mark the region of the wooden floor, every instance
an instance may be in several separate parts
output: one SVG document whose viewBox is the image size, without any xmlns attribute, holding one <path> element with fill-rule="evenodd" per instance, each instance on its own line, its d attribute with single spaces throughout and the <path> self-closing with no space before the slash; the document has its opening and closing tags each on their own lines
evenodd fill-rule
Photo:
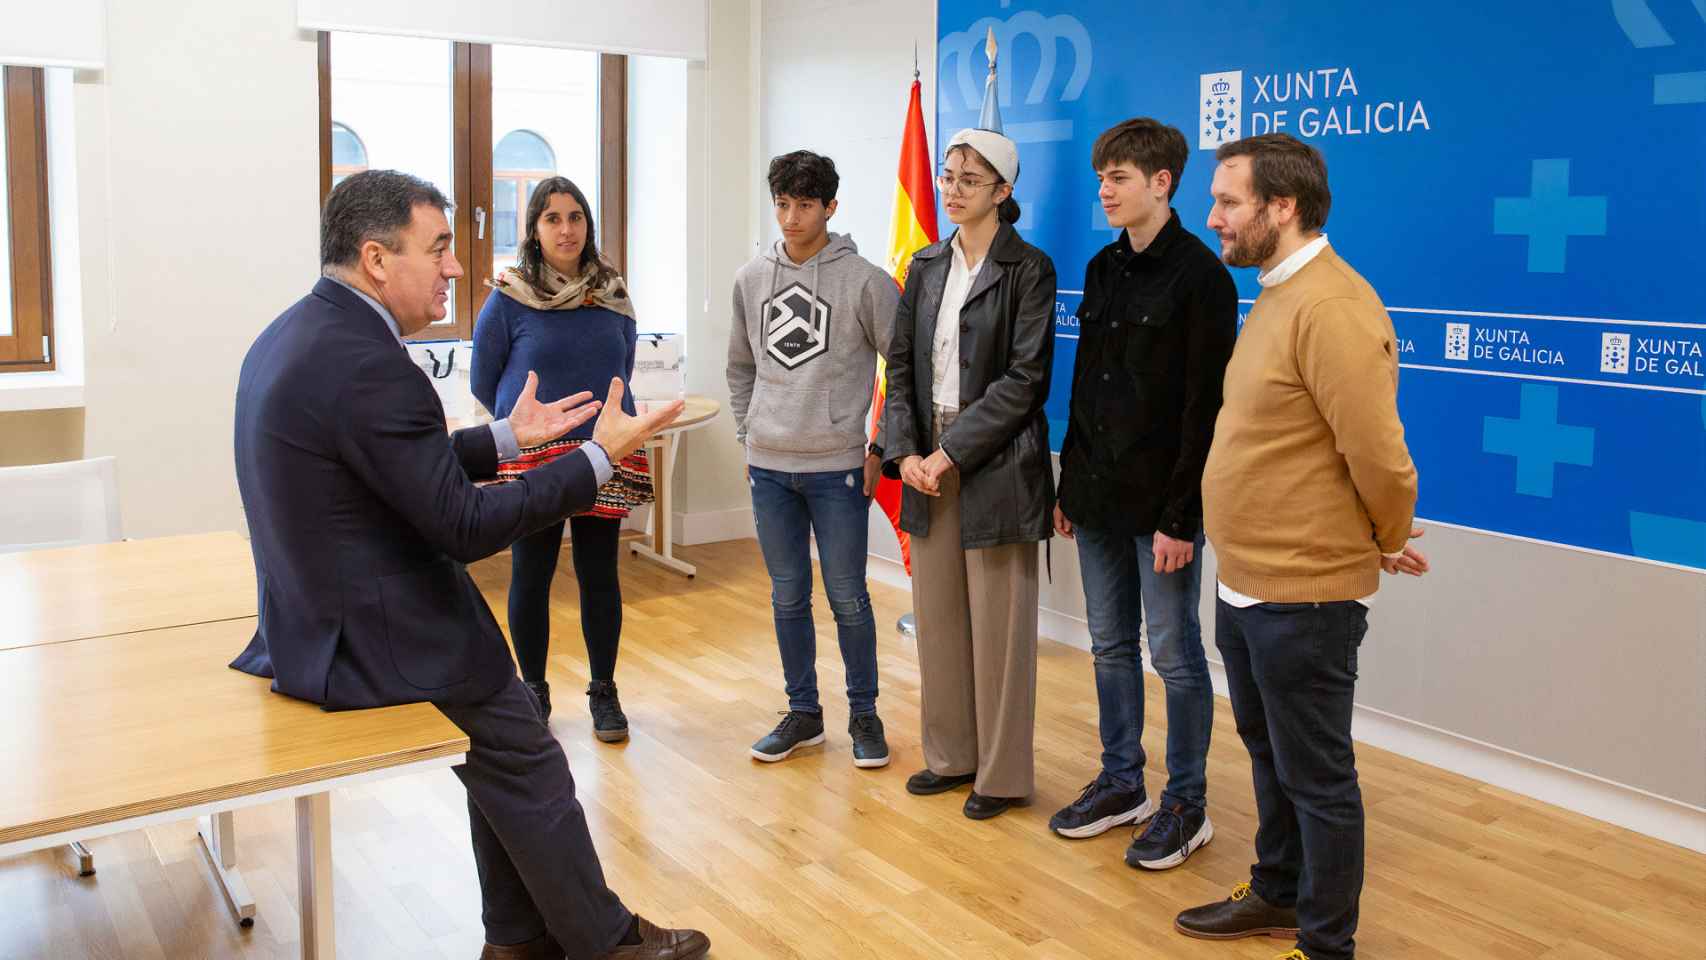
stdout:
<svg viewBox="0 0 1706 960">
<path fill-rule="evenodd" d="M 874 772 L 851 766 L 835 630 L 819 593 L 819 671 L 830 741 L 774 767 L 750 761 L 746 750 L 785 705 L 768 606 L 768 583 L 752 540 L 681 550 L 702 572 L 693 582 L 625 557 L 626 626 L 617 677 L 634 736 L 625 746 L 593 742 L 582 696 L 587 670 L 568 558 L 553 595 L 555 731 L 565 744 L 610 883 L 632 908 L 657 921 L 708 930 L 715 958 L 1024 958 L 1066 960 L 1117 958 L 1271 958 L 1291 945 L 1271 940 L 1218 944 L 1187 940 L 1170 927 L 1178 909 L 1221 897 L 1248 873 L 1254 812 L 1247 761 L 1225 701 L 1218 701 L 1208 773 L 1216 840 L 1182 867 L 1164 874 L 1139 873 L 1122 864 L 1127 830 L 1080 842 L 1052 837 L 1045 823 L 1097 770 L 1096 711 L 1089 654 L 1046 641 L 1040 651 L 1035 805 L 980 824 L 960 815 L 963 791 L 930 799 L 906 795 L 903 780 L 920 766 L 917 660 L 892 627 L 909 602 L 903 592 L 873 583 L 879 641 L 882 710 L 895 762 Z M 1706 957 L 1706 857 L 1366 747 L 1358 752 L 1367 812 L 1367 879 L 1358 941 L 1362 958 L 1679 958 Z M 255 928 L 243 932 L 230 923 L 187 822 L 92 842 L 99 877 L 79 881 L 62 850 L 0 861 L 0 959 L 297 957 L 292 808 L 285 802 L 238 812 L 241 864 L 260 908 Z M 342 958 L 475 958 L 483 938 L 462 790 L 448 770 L 339 792 L 334 798 L 337 934 Z M 474 572 L 501 620 L 508 575 L 507 557 L 480 563 Z M 1146 749 L 1158 765 L 1165 744 L 1160 683 L 1150 676 Z"/>
</svg>

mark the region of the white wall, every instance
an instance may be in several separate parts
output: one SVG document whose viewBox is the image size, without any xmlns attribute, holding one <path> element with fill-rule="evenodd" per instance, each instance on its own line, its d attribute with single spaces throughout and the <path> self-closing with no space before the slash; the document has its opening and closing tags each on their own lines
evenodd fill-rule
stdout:
<svg viewBox="0 0 1706 960">
<path fill-rule="evenodd" d="M 1425 580 L 1385 581 L 1362 654 L 1356 734 L 1361 739 L 1687 845 L 1706 848 L 1706 576 L 1437 526 L 1421 544 L 1434 558 L 1437 570 Z M 852 233 L 871 260 L 882 261 L 914 38 L 919 41 L 927 123 L 934 114 L 935 4 L 905 0 L 763 0 L 761 159 L 802 146 L 833 156 L 843 177 L 835 229 Z M 1041 586 L 1043 634 L 1087 647 L 1082 587 L 1074 544 L 1058 539 L 1053 543 L 1053 579 Z M 885 518 L 873 510 L 871 524 L 872 577 L 903 584 L 897 548 Z M 1204 568 L 1203 624 L 1210 660 L 1219 661 L 1213 642 L 1213 551 Z M 765 221 L 763 237 L 774 239 L 775 226 Z M 933 129 L 931 150 L 941 152 Z"/>
<path fill-rule="evenodd" d="M 685 266 L 687 392 L 706 395 L 724 405 L 716 420 L 687 435 L 675 484 L 678 538 L 687 544 L 753 535 L 750 502 L 744 478 L 744 452 L 734 439 L 733 419 L 729 414 L 725 366 L 733 275 L 757 250 L 758 193 L 754 185 L 763 179 L 757 156 L 756 16 L 758 0 L 710 0 L 710 54 L 707 62 L 687 66 L 686 166 L 681 171 L 686 180 L 687 198 L 683 227 L 688 253 Z"/>
<path fill-rule="evenodd" d="M 296 30 L 293 4 L 184 0 L 176 5 L 109 3 L 108 69 L 97 75 L 78 75 L 76 99 L 87 371 L 85 454 L 117 456 L 126 533 L 136 537 L 237 528 L 242 523 L 232 457 L 233 401 L 240 360 L 259 330 L 309 289 L 317 276 L 318 151 L 315 41 Z"/>
</svg>

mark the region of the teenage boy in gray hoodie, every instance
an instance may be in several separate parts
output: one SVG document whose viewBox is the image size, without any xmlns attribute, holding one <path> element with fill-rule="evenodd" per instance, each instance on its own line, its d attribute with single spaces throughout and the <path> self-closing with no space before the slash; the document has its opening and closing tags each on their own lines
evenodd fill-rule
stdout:
<svg viewBox="0 0 1706 960">
<path fill-rule="evenodd" d="M 831 159 L 805 150 L 773 158 L 767 175 L 782 240 L 736 273 L 727 375 L 738 438 L 745 446 L 758 539 L 772 583 L 772 607 L 790 709 L 775 729 L 752 746 L 752 757 L 769 763 L 786 759 L 796 748 L 823 743 L 825 736 L 816 680 L 810 542 L 814 534 L 845 668 L 854 764 L 860 768 L 885 767 L 890 756 L 875 704 L 878 689 L 875 624 L 866 583 L 868 508 L 881 463 L 881 446 L 865 442 L 878 355 L 887 350 L 899 294 L 891 277 L 859 255 L 852 238 L 826 229 L 837 207 L 838 174 Z"/>
</svg>

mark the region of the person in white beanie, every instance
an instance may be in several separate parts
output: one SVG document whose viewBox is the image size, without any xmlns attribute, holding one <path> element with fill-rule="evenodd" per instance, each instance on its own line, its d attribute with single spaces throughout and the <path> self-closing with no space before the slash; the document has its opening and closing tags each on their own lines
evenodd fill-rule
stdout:
<svg viewBox="0 0 1706 960">
<path fill-rule="evenodd" d="M 1033 737 L 1035 710 L 1039 542 L 1049 539 L 1054 493 L 1044 406 L 1053 362 L 1056 271 L 1048 255 L 1023 240 L 1013 226 L 1021 211 L 1012 195 L 1020 169 L 1014 142 L 996 132 L 974 128 L 952 137 L 938 182 L 949 219 L 958 227 L 952 237 L 915 253 L 895 318 L 888 368 L 885 472 L 905 482 L 900 525 L 912 537 L 913 599 L 919 642 L 924 770 L 908 779 L 908 791 L 928 796 L 972 784 L 963 812 L 972 819 L 986 819 L 1027 801 L 1034 789 Z"/>
</svg>

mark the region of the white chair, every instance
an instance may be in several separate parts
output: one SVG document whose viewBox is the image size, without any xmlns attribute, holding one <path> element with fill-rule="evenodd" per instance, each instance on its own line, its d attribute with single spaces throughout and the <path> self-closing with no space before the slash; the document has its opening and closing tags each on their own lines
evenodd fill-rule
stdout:
<svg viewBox="0 0 1706 960">
<path fill-rule="evenodd" d="M 0 467 L 0 553 L 117 541 L 122 538 L 115 457 L 103 457 L 85 460 L 20 467 Z"/>
<path fill-rule="evenodd" d="M 85 460 L 40 465 L 0 468 L 0 553 L 108 542 L 122 539 L 115 460 L 112 456 Z M 93 856 L 82 842 L 72 842 L 70 852 L 77 858 L 81 877 L 95 874 Z"/>
</svg>

